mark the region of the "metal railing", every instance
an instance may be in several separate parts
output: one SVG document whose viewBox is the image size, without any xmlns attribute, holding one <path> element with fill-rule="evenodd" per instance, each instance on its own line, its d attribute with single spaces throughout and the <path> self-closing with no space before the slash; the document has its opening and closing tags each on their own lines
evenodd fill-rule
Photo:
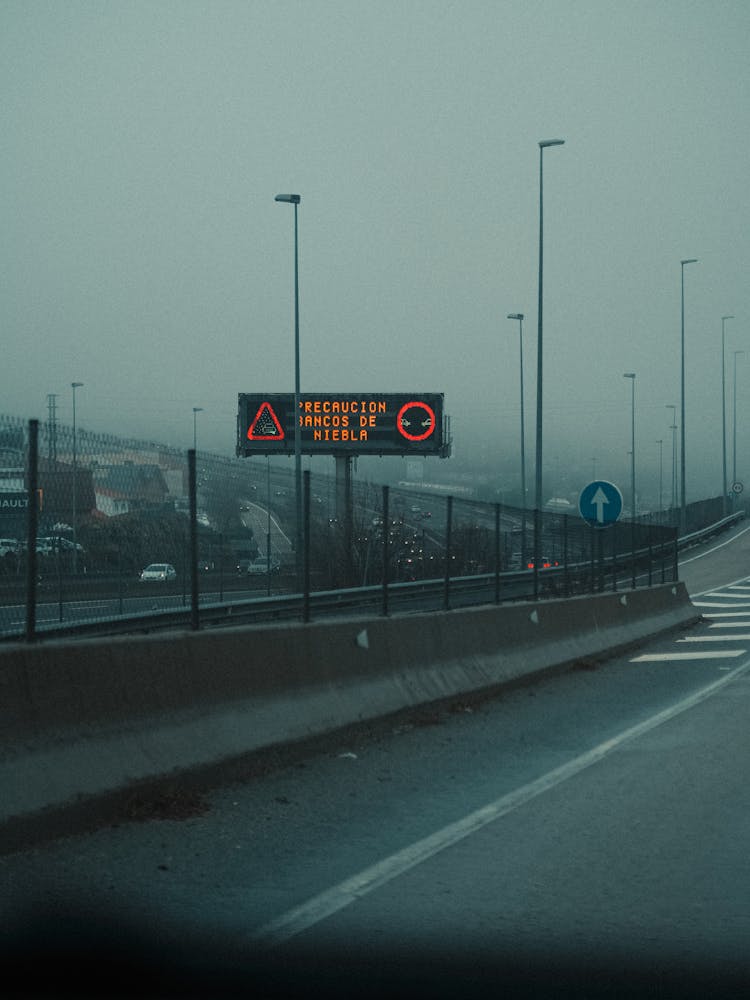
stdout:
<svg viewBox="0 0 750 1000">
<path fill-rule="evenodd" d="M 653 585 L 677 579 L 677 551 L 731 525 L 743 514 L 739 511 L 678 539 L 675 527 L 656 520 L 616 523 L 602 530 L 568 514 L 526 511 L 506 505 L 355 483 L 345 509 L 332 507 L 331 482 L 304 472 L 303 545 L 299 566 L 288 539 L 294 535 L 294 503 L 287 487 L 273 489 L 268 466 L 261 477 L 240 460 L 215 459 L 192 450 L 185 455 L 158 447 L 81 434 L 74 449 L 58 427 L 53 448 L 36 421 L 0 427 L 0 448 L 6 443 L 6 473 L 11 444 L 17 444 L 18 466 L 12 477 L 17 503 L 0 558 L 0 636 L 9 640 L 182 628 L 216 627 L 265 620 L 311 620 L 322 615 L 444 610 L 464 605 L 550 598 Z M 162 579 L 142 580 L 142 571 L 151 561 L 170 567 Z M 539 524 L 542 565 L 534 566 L 534 523 Z M 164 483 L 171 478 L 174 496 L 168 499 Z"/>
</svg>

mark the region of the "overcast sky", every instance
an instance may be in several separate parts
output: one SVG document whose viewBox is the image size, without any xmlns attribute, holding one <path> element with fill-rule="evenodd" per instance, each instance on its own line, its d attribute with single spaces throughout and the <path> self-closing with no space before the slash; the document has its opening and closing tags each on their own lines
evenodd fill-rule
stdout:
<svg viewBox="0 0 750 1000">
<path fill-rule="evenodd" d="M 644 478 L 658 468 L 658 438 L 671 462 L 670 404 L 680 405 L 680 258 L 700 258 L 685 269 L 688 500 L 717 492 L 721 481 L 721 317 L 726 314 L 729 432 L 734 350 L 748 349 L 738 360 L 738 477 L 748 476 L 749 299 L 750 4 L 745 0 L 280 0 L 0 0 L 0 221 L 2 231 L 0 412 L 46 420 L 48 393 L 58 393 L 58 420 L 71 422 L 71 381 L 79 381 L 77 419 L 87 429 L 192 445 L 193 407 L 199 405 L 199 447 L 233 453 L 238 392 L 293 391 L 293 208 L 273 201 L 278 192 L 299 192 L 301 377 L 303 391 L 439 391 L 452 418 L 455 461 L 517 454 L 520 438 L 518 325 L 505 315 L 523 311 L 528 459 L 533 473 L 536 368 L 539 163 L 538 140 L 562 137 L 566 144 L 544 153 L 544 454 L 550 467 L 597 458 L 596 476 L 621 481 L 629 468 L 631 386 L 622 373 L 636 371 L 636 460 Z"/>
</svg>

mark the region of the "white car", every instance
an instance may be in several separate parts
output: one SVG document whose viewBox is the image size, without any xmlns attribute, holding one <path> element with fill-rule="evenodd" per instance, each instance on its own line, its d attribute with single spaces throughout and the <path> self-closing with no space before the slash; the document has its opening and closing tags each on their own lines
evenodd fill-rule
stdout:
<svg viewBox="0 0 750 1000">
<path fill-rule="evenodd" d="M 177 574 L 175 569 L 171 564 L 161 563 L 153 563 L 146 567 L 140 574 L 140 579 L 142 582 L 155 581 L 166 581 L 176 579 Z"/>
<path fill-rule="evenodd" d="M 249 563 L 244 571 L 247 575 L 262 575 L 268 573 L 268 561 L 266 556 L 260 556 Z M 278 573 L 281 567 L 279 561 L 271 556 L 270 565 L 270 569 L 271 573 Z"/>
<path fill-rule="evenodd" d="M 0 558 L 8 554 L 17 554 L 21 547 L 18 541 L 14 538 L 0 538 Z"/>
</svg>

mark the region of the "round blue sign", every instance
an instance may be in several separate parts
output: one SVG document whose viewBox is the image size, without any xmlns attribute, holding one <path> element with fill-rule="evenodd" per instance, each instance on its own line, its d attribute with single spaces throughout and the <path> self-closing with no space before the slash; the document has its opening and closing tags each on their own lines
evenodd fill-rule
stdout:
<svg viewBox="0 0 750 1000">
<path fill-rule="evenodd" d="M 615 522 L 620 516 L 623 506 L 623 497 L 618 487 L 608 481 L 592 481 L 582 491 L 579 498 L 579 511 L 582 518 L 595 527 L 605 527 Z"/>
</svg>

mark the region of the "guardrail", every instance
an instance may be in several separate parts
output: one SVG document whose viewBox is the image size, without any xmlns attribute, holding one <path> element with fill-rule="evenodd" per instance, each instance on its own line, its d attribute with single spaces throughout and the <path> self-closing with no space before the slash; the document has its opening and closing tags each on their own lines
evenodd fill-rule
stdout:
<svg viewBox="0 0 750 1000">
<path fill-rule="evenodd" d="M 218 592 L 200 593 L 210 579 L 199 572 L 196 452 L 187 455 L 190 487 L 189 551 L 173 594 L 149 592 L 158 607 L 136 607 L 145 590 L 124 592 L 123 577 L 63 577 L 57 552 L 57 577 L 48 582 L 46 608 L 51 620 L 41 622 L 37 613 L 44 593 L 38 579 L 39 564 L 52 565 L 49 557 L 38 559 L 33 543 L 19 584 L 25 584 L 25 601 L 7 577 L 0 591 L 0 635 L 7 640 L 145 632 L 174 628 L 202 628 L 249 622 L 302 619 L 369 610 L 384 617 L 395 611 L 433 611 L 474 604 L 537 600 L 676 581 L 678 551 L 726 530 L 745 515 L 741 510 L 679 538 L 674 527 L 657 523 L 625 522 L 599 529 L 569 515 L 541 512 L 537 519 L 542 536 L 541 550 L 554 553 L 549 566 L 526 568 L 536 513 L 491 503 L 456 501 L 452 496 L 429 500 L 434 510 L 423 514 L 416 504 L 392 519 L 389 486 L 382 487 L 381 497 L 359 497 L 362 511 L 369 509 L 373 527 L 359 542 L 364 557 L 358 571 L 366 578 L 359 584 L 351 585 L 354 523 L 316 522 L 308 471 L 304 477 L 304 548 L 301 573 L 273 577 L 273 590 L 283 585 L 288 592 L 272 594 L 272 577 L 266 578 L 267 594 L 237 598 L 237 592 L 224 594 L 226 578 L 220 574 Z M 39 513 L 36 476 L 28 476 L 28 540 L 37 538 Z M 338 544 L 343 585 L 325 586 L 332 572 L 321 565 L 321 549 L 330 562 L 330 546 Z M 36 421 L 29 422 L 29 467 L 34 466 Z M 406 572 L 417 578 L 398 579 Z M 181 599 L 182 607 L 167 606 Z M 405 549 L 404 538 L 413 539 Z"/>
</svg>

